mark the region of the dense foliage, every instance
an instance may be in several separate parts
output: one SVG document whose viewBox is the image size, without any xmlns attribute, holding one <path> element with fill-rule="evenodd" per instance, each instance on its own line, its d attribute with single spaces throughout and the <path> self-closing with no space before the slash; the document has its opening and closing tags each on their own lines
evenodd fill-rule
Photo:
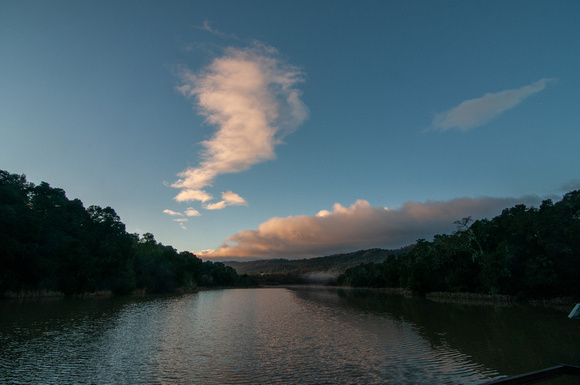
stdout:
<svg viewBox="0 0 580 385">
<path fill-rule="evenodd" d="M 249 283 L 246 277 L 239 277 L 235 270 L 220 263 L 205 262 L 188 252 L 178 253 L 174 248 L 156 242 L 153 235 L 148 233 L 141 236 L 127 233 L 125 226 L 112 208 L 93 206 L 85 208 L 79 199 L 69 200 L 62 189 L 54 188 L 44 182 L 37 186 L 27 181 L 25 175 L 14 175 L 0 169 L 0 296 L 9 291 L 60 291 L 67 295 L 106 290 L 116 293 L 127 293 L 139 288 L 148 292 L 169 292 L 179 289 L 191 289 L 197 286 L 229 286 Z"/>
<path fill-rule="evenodd" d="M 391 256 L 381 263 L 366 263 L 348 270 L 338 278 L 338 284 L 356 287 L 403 287 L 421 293 L 441 291 L 515 295 L 521 297 L 580 296 L 580 190 L 567 193 L 562 200 L 554 204 L 551 200 L 544 200 L 539 208 L 520 205 L 506 209 L 498 216 L 490 220 L 479 220 L 472 223 L 470 217 L 456 222 L 458 230 L 450 235 L 436 235 L 431 242 L 421 239 L 409 253 L 399 256 Z"/>
</svg>

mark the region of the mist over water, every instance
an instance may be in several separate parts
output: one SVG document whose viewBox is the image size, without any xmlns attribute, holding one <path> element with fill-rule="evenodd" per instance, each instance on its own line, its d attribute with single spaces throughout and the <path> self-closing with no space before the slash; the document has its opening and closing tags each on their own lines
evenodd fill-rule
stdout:
<svg viewBox="0 0 580 385">
<path fill-rule="evenodd" d="M 577 345 L 580 325 L 566 318 L 566 313 L 555 310 L 517 306 L 507 307 L 443 304 L 377 293 L 316 289 L 273 289 L 216 290 L 176 297 L 119 298 L 104 300 L 73 300 L 0 303 L 0 382 L 48 384 L 73 383 L 128 383 L 135 384 L 202 383 L 206 384 L 305 383 L 339 383 L 476 384 L 500 377 L 552 366 L 558 363 L 579 364 L 580 350 Z"/>
</svg>

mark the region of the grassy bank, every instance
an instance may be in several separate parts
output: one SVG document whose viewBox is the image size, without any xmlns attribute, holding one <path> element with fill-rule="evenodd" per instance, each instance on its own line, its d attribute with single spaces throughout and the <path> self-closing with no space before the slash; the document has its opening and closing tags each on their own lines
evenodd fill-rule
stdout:
<svg viewBox="0 0 580 385">
<path fill-rule="evenodd" d="M 426 299 L 436 302 L 440 302 L 466 304 L 497 305 L 513 305 L 519 303 L 526 303 L 530 305 L 552 307 L 564 311 L 569 311 L 578 301 L 571 297 L 562 297 L 535 299 L 523 299 L 515 296 L 501 295 L 497 294 L 493 295 L 469 293 L 435 292 L 425 294 Z"/>
<path fill-rule="evenodd" d="M 65 293 L 58 291 L 44 291 L 41 290 L 37 291 L 21 291 L 17 292 L 11 291 L 5 292 L 1 298 L 8 299 L 23 299 L 46 298 L 65 298 Z M 108 298 L 113 296 L 113 292 L 108 290 L 102 290 L 104 291 L 87 292 L 73 295 L 68 297 L 75 298 Z"/>
</svg>

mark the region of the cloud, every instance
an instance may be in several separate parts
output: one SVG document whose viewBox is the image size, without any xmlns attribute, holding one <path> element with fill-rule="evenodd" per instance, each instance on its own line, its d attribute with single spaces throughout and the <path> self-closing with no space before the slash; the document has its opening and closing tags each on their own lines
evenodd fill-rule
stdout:
<svg viewBox="0 0 580 385">
<path fill-rule="evenodd" d="M 228 206 L 243 205 L 247 205 L 247 202 L 241 197 L 237 194 L 231 191 L 226 192 L 222 193 L 222 201 L 215 203 L 208 204 L 203 208 L 210 210 L 219 210 L 224 208 Z"/>
<path fill-rule="evenodd" d="M 167 209 L 163 211 L 165 213 L 172 216 L 182 216 L 183 214 L 179 212 L 176 212 L 172 210 Z"/>
<path fill-rule="evenodd" d="M 224 38 L 230 38 L 237 39 L 236 35 L 231 34 L 227 34 L 211 26 L 209 21 L 207 19 L 203 22 L 202 26 L 195 26 L 195 28 L 202 30 L 203 30 L 217 36 Z"/>
<path fill-rule="evenodd" d="M 211 186 L 216 177 L 222 174 L 243 172 L 254 165 L 275 158 L 274 148 L 280 143 L 283 137 L 291 132 L 306 119 L 308 112 L 306 106 L 300 101 L 300 92 L 295 86 L 303 80 L 302 74 L 298 69 L 283 62 L 274 48 L 256 44 L 246 49 L 230 48 L 226 49 L 224 55 L 215 59 L 208 67 L 198 73 L 185 69 L 181 72 L 182 85 L 177 88 L 182 94 L 193 101 L 196 108 L 216 130 L 211 138 L 201 143 L 204 148 L 200 153 L 201 161 L 198 166 L 189 168 L 178 174 L 180 179 L 170 186 L 182 190 L 174 199 L 178 201 L 209 201 L 213 197 L 203 189 Z M 227 199 L 225 203 L 208 204 L 207 207 L 227 205 Z"/>
<path fill-rule="evenodd" d="M 178 223 L 183 230 L 185 230 L 188 228 L 185 226 L 185 222 L 188 222 L 188 219 L 186 218 L 176 218 L 178 219 L 173 219 L 173 221 L 178 222 Z"/>
<path fill-rule="evenodd" d="M 196 210 L 190 207 L 184 212 L 186 216 L 190 217 L 195 216 L 200 216 L 201 214 Z M 163 212 L 171 216 L 183 217 L 184 215 L 183 213 L 174 211 L 169 209 L 167 209 L 163 211 Z M 184 223 L 189 221 L 188 220 L 187 218 L 176 218 L 172 221 L 178 222 L 181 228 L 185 230 L 187 228 Z"/>
<path fill-rule="evenodd" d="M 431 239 L 435 234 L 452 232 L 455 228 L 454 221 L 469 216 L 475 219 L 491 218 L 501 213 L 503 209 L 521 203 L 528 205 L 536 205 L 541 201 L 536 195 L 519 198 L 459 198 L 448 201 L 406 202 L 401 208 L 372 207 L 366 200 L 358 200 L 348 208 L 336 203 L 331 211 L 323 210 L 312 216 L 292 216 L 284 218 L 273 218 L 261 224 L 257 230 L 245 230 L 230 236 L 222 246 L 216 250 L 206 250 L 197 254 L 204 259 L 215 258 L 223 260 L 242 257 L 263 258 L 301 258 L 314 257 L 371 248 L 398 248 L 414 243 L 418 239 Z"/>
<path fill-rule="evenodd" d="M 200 216 L 202 215 L 198 211 L 191 207 L 190 207 L 185 210 L 185 215 L 189 217 L 194 216 Z"/>
<path fill-rule="evenodd" d="M 205 202 L 214 199 L 212 195 L 204 191 L 192 189 L 183 189 L 174 199 L 179 202 L 183 202 L 198 201 Z"/>
<path fill-rule="evenodd" d="M 452 109 L 436 115 L 432 123 L 432 130 L 445 131 L 452 129 L 456 129 L 465 132 L 484 124 L 508 110 L 516 106 L 528 97 L 543 90 L 549 82 L 555 80 L 545 78 L 517 89 L 507 90 L 495 93 L 488 93 L 479 98 L 467 100 Z"/>
<path fill-rule="evenodd" d="M 561 191 L 566 192 L 566 193 L 569 192 L 573 191 L 578 190 L 580 189 L 580 179 L 575 179 L 566 183 L 561 186 Z"/>
</svg>

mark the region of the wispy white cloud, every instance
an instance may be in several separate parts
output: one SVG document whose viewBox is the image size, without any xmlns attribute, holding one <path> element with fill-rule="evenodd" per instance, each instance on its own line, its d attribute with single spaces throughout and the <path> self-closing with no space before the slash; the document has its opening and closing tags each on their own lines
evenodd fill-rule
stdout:
<svg viewBox="0 0 580 385">
<path fill-rule="evenodd" d="M 191 207 L 190 207 L 185 210 L 185 215 L 189 217 L 196 216 L 201 216 L 201 214 L 195 209 Z"/>
<path fill-rule="evenodd" d="M 165 209 L 163 212 L 166 214 L 173 216 L 180 216 L 184 215 L 182 213 L 173 211 L 174 210 Z"/>
<path fill-rule="evenodd" d="M 205 191 L 193 189 L 183 189 L 174 199 L 179 202 L 186 202 L 197 201 L 206 202 L 214 198 L 213 196 Z"/>
<path fill-rule="evenodd" d="M 502 209 L 521 203 L 529 205 L 537 205 L 540 200 L 537 196 L 518 198 L 460 198 L 447 201 L 407 202 L 401 208 L 372 207 L 366 200 L 359 200 L 348 208 L 336 203 L 331 211 L 323 210 L 312 216 L 292 216 L 284 218 L 273 218 L 261 224 L 257 230 L 245 230 L 230 236 L 222 246 L 216 250 L 207 250 L 197 254 L 203 258 L 229 259 L 242 257 L 263 258 L 273 257 L 294 258 L 305 258 L 378 247 L 385 248 L 396 248 L 412 244 L 418 239 L 431 239 L 436 233 L 446 233 L 455 229 L 453 222 L 464 217 L 471 216 L 475 219 L 492 217 L 501 213 Z"/>
<path fill-rule="evenodd" d="M 198 29 L 206 31 L 212 34 L 221 37 L 237 38 L 233 35 L 229 34 L 227 34 L 211 26 L 209 20 L 205 19 L 202 25 L 203 26 L 196 26 Z"/>
<path fill-rule="evenodd" d="M 187 228 L 185 224 L 189 220 L 186 218 L 176 218 L 178 219 L 173 219 L 173 221 L 177 222 L 183 230 L 186 230 Z"/>
<path fill-rule="evenodd" d="M 506 90 L 495 93 L 488 93 L 478 98 L 467 100 L 452 109 L 436 115 L 433 120 L 431 130 L 444 131 L 455 129 L 465 132 L 484 124 L 508 110 L 513 108 L 522 102 L 526 98 L 543 90 L 549 82 L 555 80 L 545 78 L 517 89 Z"/>
<path fill-rule="evenodd" d="M 163 212 L 171 216 L 181 217 L 173 219 L 173 221 L 177 222 L 183 230 L 187 229 L 186 225 L 185 227 L 185 222 L 189 222 L 187 218 L 182 218 L 184 215 L 189 217 L 196 216 L 200 216 L 201 214 L 196 210 L 190 207 L 183 213 L 179 212 L 178 212 L 168 209 L 164 210 Z"/>
<path fill-rule="evenodd" d="M 188 168 L 179 174 L 180 179 L 173 183 L 172 187 L 183 190 L 174 198 L 181 202 L 195 201 L 208 202 L 213 198 L 205 189 L 221 174 L 241 172 L 258 163 L 275 158 L 274 147 L 279 144 L 284 136 L 291 132 L 307 118 L 307 109 L 300 99 L 300 92 L 295 86 L 302 81 L 302 74 L 297 68 L 283 62 L 274 48 L 256 44 L 247 49 L 227 48 L 223 56 L 215 59 L 207 68 L 196 74 L 185 68 L 181 73 L 182 85 L 177 89 L 184 95 L 192 100 L 201 115 L 205 116 L 207 122 L 217 128 L 210 139 L 202 142 L 203 150 L 200 155 L 202 160 L 197 167 Z M 225 198 L 225 203 L 209 204 L 205 207 L 215 208 L 229 203 Z"/>
<path fill-rule="evenodd" d="M 237 194 L 231 191 L 226 192 L 222 193 L 222 201 L 215 203 L 208 204 L 203 208 L 210 210 L 219 210 L 224 208 L 228 206 L 232 206 L 247 205 L 246 200 L 241 197 Z"/>
</svg>

